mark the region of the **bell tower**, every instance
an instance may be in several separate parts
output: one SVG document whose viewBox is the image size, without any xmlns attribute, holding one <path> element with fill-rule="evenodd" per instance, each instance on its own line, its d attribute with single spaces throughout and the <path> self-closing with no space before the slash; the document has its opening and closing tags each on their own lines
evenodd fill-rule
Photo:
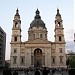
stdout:
<svg viewBox="0 0 75 75">
<path fill-rule="evenodd" d="M 65 46 L 66 42 L 65 44 L 64 31 L 64 30 L 62 22 L 63 21 L 61 16 L 59 12 L 59 9 L 57 9 L 57 13 L 55 19 L 55 31 L 54 29 L 55 33 L 55 46 L 56 50 L 55 48 L 56 52 L 55 50 L 56 54 L 56 63 L 57 67 L 63 67 L 64 66 L 65 68 L 66 64 L 66 59 Z"/>
<path fill-rule="evenodd" d="M 12 37 L 11 42 L 16 43 L 20 43 L 21 41 L 21 22 L 19 12 L 18 8 L 16 11 L 16 13 L 14 17 L 13 24 L 12 33 Z"/>
<path fill-rule="evenodd" d="M 59 12 L 59 9 L 57 9 L 57 13 L 55 19 L 55 42 L 58 43 L 65 43 L 64 34 L 64 30 L 62 22 L 63 21 L 61 16 Z"/>
<path fill-rule="evenodd" d="M 10 45 L 11 43 L 11 57 L 10 55 L 11 62 L 10 60 L 11 65 L 9 66 L 14 67 L 19 67 L 20 63 L 19 61 L 20 59 L 20 53 L 21 47 L 20 49 L 21 39 L 21 22 L 19 12 L 18 8 L 16 11 L 16 13 L 14 17 L 12 31 L 11 40 Z"/>
</svg>

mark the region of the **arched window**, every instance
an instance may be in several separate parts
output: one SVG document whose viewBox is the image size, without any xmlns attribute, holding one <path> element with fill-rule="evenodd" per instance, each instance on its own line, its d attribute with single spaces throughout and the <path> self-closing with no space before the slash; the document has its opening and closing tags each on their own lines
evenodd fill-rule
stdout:
<svg viewBox="0 0 75 75">
<path fill-rule="evenodd" d="M 58 22 L 58 26 L 60 26 L 60 22 Z"/>
<path fill-rule="evenodd" d="M 15 26 L 16 28 L 18 23 L 16 21 Z"/>
</svg>

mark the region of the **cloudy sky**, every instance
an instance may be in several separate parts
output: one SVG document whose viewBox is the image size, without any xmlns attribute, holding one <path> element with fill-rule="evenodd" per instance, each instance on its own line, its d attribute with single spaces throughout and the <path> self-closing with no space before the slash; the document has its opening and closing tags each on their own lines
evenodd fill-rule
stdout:
<svg viewBox="0 0 75 75">
<path fill-rule="evenodd" d="M 74 33 L 74 0 L 0 0 L 0 26 L 3 28 L 7 35 L 6 36 L 6 59 L 10 59 L 10 50 L 11 52 L 10 45 L 11 37 L 13 22 L 14 16 L 16 12 L 17 7 L 18 7 L 21 18 L 22 24 L 21 22 L 22 34 L 22 41 L 26 41 L 28 38 L 28 29 L 30 25 L 30 24 L 34 18 L 36 9 L 38 8 L 39 9 L 42 20 L 45 22 L 48 32 L 48 38 L 50 41 L 54 41 L 54 29 L 55 23 L 54 25 L 55 16 L 57 12 L 57 8 L 59 8 L 61 16 L 62 16 L 63 22 L 64 30 L 66 45 L 66 50 L 71 50 L 75 51 L 74 48 L 74 44 L 73 39 L 74 41 L 74 35 L 73 37 Z"/>
</svg>

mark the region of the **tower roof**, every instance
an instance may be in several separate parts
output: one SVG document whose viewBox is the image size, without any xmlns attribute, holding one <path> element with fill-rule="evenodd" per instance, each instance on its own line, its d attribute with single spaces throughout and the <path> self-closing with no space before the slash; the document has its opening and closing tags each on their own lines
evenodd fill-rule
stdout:
<svg viewBox="0 0 75 75">
<path fill-rule="evenodd" d="M 17 7 L 16 13 L 14 17 L 14 19 L 20 19 L 19 11 Z"/>
<path fill-rule="evenodd" d="M 59 9 L 57 7 L 57 12 L 56 16 L 61 16 L 59 12 Z"/>
<path fill-rule="evenodd" d="M 41 19 L 40 14 L 39 16 L 40 13 L 38 9 L 37 9 L 35 13 L 36 13 L 35 19 Z"/>
<path fill-rule="evenodd" d="M 31 22 L 30 27 L 30 28 L 35 27 L 41 27 L 46 28 L 45 25 L 45 24 L 41 19 L 40 13 L 38 9 L 37 9 L 35 13 L 36 13 L 36 14 L 33 21 Z"/>
<path fill-rule="evenodd" d="M 20 16 L 19 13 L 19 12 L 18 8 L 17 8 L 15 16 Z"/>
</svg>

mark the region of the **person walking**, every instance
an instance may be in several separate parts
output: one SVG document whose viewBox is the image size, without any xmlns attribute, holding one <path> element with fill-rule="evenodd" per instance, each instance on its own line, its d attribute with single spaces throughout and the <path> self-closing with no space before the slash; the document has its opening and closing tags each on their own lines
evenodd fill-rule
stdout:
<svg viewBox="0 0 75 75">
<path fill-rule="evenodd" d="M 35 74 L 36 75 L 40 75 L 40 71 L 39 73 L 38 69 L 36 69 Z"/>
<path fill-rule="evenodd" d="M 24 69 L 24 75 L 26 75 L 26 69 Z"/>
<path fill-rule="evenodd" d="M 18 75 L 18 72 L 15 70 L 13 73 L 13 75 Z"/>
<path fill-rule="evenodd" d="M 12 75 L 10 68 L 8 71 L 8 75 Z"/>
<path fill-rule="evenodd" d="M 11 70 L 7 68 L 6 67 L 3 71 L 3 75 L 12 75 Z"/>
<path fill-rule="evenodd" d="M 43 75 L 48 75 L 48 69 L 47 71 L 45 66 L 43 72 Z"/>
</svg>

